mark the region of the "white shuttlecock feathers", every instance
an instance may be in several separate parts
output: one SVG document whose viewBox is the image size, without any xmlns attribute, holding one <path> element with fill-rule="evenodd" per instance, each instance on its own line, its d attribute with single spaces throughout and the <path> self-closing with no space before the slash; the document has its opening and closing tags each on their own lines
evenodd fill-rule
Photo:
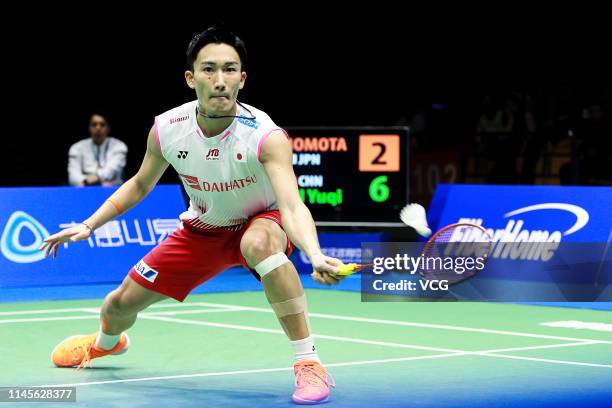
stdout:
<svg viewBox="0 0 612 408">
<path fill-rule="evenodd" d="M 419 204 L 414 203 L 406 205 L 401 211 L 400 214 L 400 218 L 402 222 L 411 227 L 415 229 L 418 234 L 424 237 L 430 236 L 432 232 L 428 225 L 426 217 L 426 213 L 424 208 Z"/>
</svg>

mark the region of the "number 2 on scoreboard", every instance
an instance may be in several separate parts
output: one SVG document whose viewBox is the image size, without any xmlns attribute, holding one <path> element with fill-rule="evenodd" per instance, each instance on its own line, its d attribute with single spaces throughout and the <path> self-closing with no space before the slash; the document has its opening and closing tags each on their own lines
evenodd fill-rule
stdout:
<svg viewBox="0 0 612 408">
<path fill-rule="evenodd" d="M 391 172 L 396 172 L 400 171 L 400 135 L 386 134 L 388 135 L 359 135 L 359 171 L 364 172 L 380 172 L 384 171 Z"/>
</svg>

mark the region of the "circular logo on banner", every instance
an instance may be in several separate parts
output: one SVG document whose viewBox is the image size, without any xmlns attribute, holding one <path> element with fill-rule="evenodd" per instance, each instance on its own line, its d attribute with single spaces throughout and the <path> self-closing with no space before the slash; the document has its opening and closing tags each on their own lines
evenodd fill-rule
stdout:
<svg viewBox="0 0 612 408">
<path fill-rule="evenodd" d="M 43 225 L 30 215 L 22 211 L 16 211 L 10 216 L 0 239 L 0 249 L 3 255 L 8 259 L 17 263 L 32 263 L 43 259 L 45 256 L 44 252 L 39 250 L 45 238 L 50 235 Z M 28 245 L 23 245 L 20 240 L 23 228 L 29 230 L 34 237 L 34 241 Z"/>
</svg>

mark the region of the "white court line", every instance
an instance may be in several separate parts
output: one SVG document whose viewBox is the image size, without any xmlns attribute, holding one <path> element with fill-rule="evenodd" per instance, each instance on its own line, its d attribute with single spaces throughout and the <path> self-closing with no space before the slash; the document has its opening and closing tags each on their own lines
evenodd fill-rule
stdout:
<svg viewBox="0 0 612 408">
<path fill-rule="evenodd" d="M 475 332 L 504 335 L 559 340 L 576 342 L 596 342 L 602 344 L 612 344 L 612 341 L 593 339 L 566 337 L 554 336 L 520 332 L 473 328 L 458 326 L 441 325 L 411 322 L 377 319 L 315 313 L 309 313 L 309 317 L 313 317 L 370 323 L 429 328 L 458 331 Z M 222 304 L 206 302 L 187 302 L 189 303 L 167 304 L 155 304 L 148 308 L 164 308 L 198 306 L 221 308 L 225 310 L 256 311 L 254 312 L 275 313 L 270 309 L 238 305 Z M 58 309 L 4 312 L 0 312 L 0 315 L 9 315 L 39 313 L 66 312 L 86 311 L 99 313 L 99 308 L 71 308 L 69 309 Z M 31 319 L 0 320 L 0 323 L 12 323 L 32 321 L 65 320 L 62 318 L 34 318 Z M 193 313 L 200 313 L 198 310 Z"/>
<path fill-rule="evenodd" d="M 491 357 L 533 361 L 553 363 L 570 365 L 612 368 L 612 365 L 576 362 L 572 361 L 544 359 L 518 356 L 513 356 L 494 353 L 502 351 L 508 352 L 528 350 L 542 348 L 550 348 L 574 346 L 598 344 L 598 341 L 586 341 L 575 343 L 567 343 L 555 345 L 537 346 L 490 350 L 476 351 L 472 352 L 463 350 L 456 350 L 418 346 L 396 343 L 374 341 L 344 337 L 320 335 L 313 334 L 313 337 L 327 339 L 359 343 L 378 345 L 383 346 L 425 350 L 448 352 L 454 355 L 475 355 Z M 284 334 L 282 330 L 267 329 L 249 326 L 243 326 L 179 319 L 149 316 L 144 318 L 180 323 L 209 326 L 251 331 L 279 334 Z"/>
<path fill-rule="evenodd" d="M 99 312 L 100 307 L 80 307 L 78 308 L 70 308 L 48 309 L 26 310 L 4 312 L 0 312 L 0 316 L 24 315 L 35 314 L 41 314 L 64 313 L 86 311 L 94 311 Z M 202 306 L 195 303 L 180 303 L 162 304 L 158 303 L 150 306 L 147 308 L 181 308 L 193 306 Z M 215 306 L 208 306 L 210 307 L 228 309 L 244 308 L 243 307 L 230 305 Z"/>
<path fill-rule="evenodd" d="M 431 324 L 390 320 L 377 319 L 346 316 L 328 314 L 314 313 L 309 312 L 308 315 L 312 317 L 369 323 L 383 324 L 413 327 L 417 327 L 437 329 L 495 334 L 514 336 L 538 338 L 557 340 L 594 342 L 606 344 L 612 344 L 612 341 L 593 339 L 577 338 L 554 336 L 520 332 L 485 329 L 456 326 Z M 248 310 L 257 312 L 274 313 L 272 309 L 235 305 L 229 305 L 205 302 L 195 302 L 191 304 L 198 304 L 202 306 L 217 307 L 225 306 L 242 307 Z"/>
<path fill-rule="evenodd" d="M 20 311 L 0 312 L 0 316 L 28 315 L 35 314 L 47 314 L 60 313 L 79 312 L 86 311 L 87 308 L 67 308 L 63 309 L 57 309 L 35 310 L 24 310 Z"/>
<path fill-rule="evenodd" d="M 57 317 L 35 318 L 9 319 L 0 319 L 0 324 L 5 323 L 25 323 L 47 321 L 52 321 L 71 320 L 94 319 L 99 319 L 99 315 L 87 315 L 85 316 L 71 316 Z"/>
<path fill-rule="evenodd" d="M 240 375 L 247 374 L 264 373 L 286 371 L 292 371 L 294 367 L 281 367 L 283 368 L 260 369 L 218 372 L 178 375 L 124 379 L 89 382 L 62 384 L 38 385 L 33 387 L 65 387 L 97 385 L 123 383 L 178 379 L 187 378 Z M 326 364 L 326 367 L 338 367 L 359 365 L 378 364 L 444 358 L 475 354 L 495 357 L 515 359 L 563 364 L 598 367 L 612 368 L 612 365 L 607 365 L 570 362 L 558 360 L 543 359 L 524 357 L 488 354 L 485 352 L 462 352 L 460 353 L 451 353 L 401 358 L 360 361 L 341 363 Z"/>
<path fill-rule="evenodd" d="M 506 355 L 502 354 L 491 354 L 484 352 L 480 353 L 473 353 L 473 354 L 485 356 L 497 357 L 501 358 L 522 360 L 531 361 L 559 364 L 594 367 L 607 368 L 612 368 L 612 365 L 599 364 L 593 363 L 585 363 L 572 361 L 558 360 L 538 358 L 527 357 Z"/>
<path fill-rule="evenodd" d="M 514 348 L 478 351 L 474 352 L 429 347 L 417 346 L 395 343 L 374 341 L 361 339 L 356 339 L 344 337 L 320 335 L 314 335 L 314 337 L 336 340 L 403 348 L 451 352 L 440 356 L 447 357 L 465 355 L 476 355 L 500 358 L 512 359 L 562 364 L 593 367 L 612 368 L 612 365 L 597 364 L 591 363 L 584 363 L 572 361 L 557 360 L 505 355 L 494 353 L 503 351 L 507 352 L 541 348 L 549 348 L 575 346 L 603 343 L 598 340 L 589 340 L 579 339 L 579 343 Z M 179 323 L 201 325 L 234 329 L 254 331 L 285 335 L 282 330 L 267 329 L 255 327 L 224 324 L 208 322 L 169 318 L 156 316 L 149 316 L 145 313 L 141 317 L 148 319 L 175 322 Z M 90 316 L 71 316 L 52 318 L 26 319 L 13 319 L 18 321 L 63 320 L 67 320 L 93 318 L 99 318 L 95 315 Z M 408 359 L 436 358 L 436 356 L 422 356 Z M 83 310 L 95 312 L 95 309 L 88 309 L 84 308 Z M 117 380 L 120 382 L 126 382 L 123 380 Z M 229 306 L 236 308 L 239 306 Z"/>
<path fill-rule="evenodd" d="M 540 323 L 540 325 L 545 326 L 556 327 L 569 328 L 583 330 L 585 329 L 588 330 L 612 332 L 612 324 L 597 322 L 589 322 L 570 320 L 572 321 L 562 321 L 548 322 Z"/>
<path fill-rule="evenodd" d="M 70 320 L 93 319 L 97 319 L 100 311 L 99 308 L 80 308 L 79 311 L 84 312 L 93 313 L 97 315 L 93 315 L 81 316 L 46 317 L 34 318 L 8 319 L 0 319 L 0 324 L 5 323 L 17 323 L 38 322 L 53 321 Z M 159 312 L 150 312 L 146 315 L 158 316 L 156 315 L 170 315 L 189 314 L 233 312 L 245 310 L 239 307 L 226 308 L 188 310 L 179 311 Z M 70 312 L 73 312 L 77 310 L 71 309 Z M 142 314 L 138 316 L 144 315 Z"/>
<path fill-rule="evenodd" d="M 280 334 L 285 335 L 284 331 L 276 329 L 272 329 L 249 326 L 209 322 L 197 320 L 190 320 L 151 316 L 146 314 L 138 316 L 147 319 L 148 319 L 172 322 L 186 324 L 225 328 L 247 331 L 252 331 L 265 333 Z M 317 338 L 357 343 L 383 346 L 404 348 L 420 350 L 435 351 L 454 353 L 464 353 L 464 350 L 460 350 L 421 346 L 412 345 L 397 343 L 361 339 L 348 337 L 332 336 L 316 334 L 312 334 L 313 337 Z"/>
<path fill-rule="evenodd" d="M 158 312 L 151 312 L 145 313 L 145 315 L 152 316 L 168 316 L 190 314 L 215 313 L 237 312 L 245 310 L 237 307 L 233 309 L 216 309 L 194 310 L 168 311 Z M 141 313 L 139 316 L 143 315 Z"/>
<path fill-rule="evenodd" d="M 569 347 L 586 345 L 599 344 L 596 342 L 577 342 L 575 343 L 567 343 L 551 345 L 533 346 L 514 348 L 499 349 L 487 350 L 482 351 L 482 353 L 495 353 L 508 352 L 521 351 L 541 349 L 559 348 L 564 347 Z"/>
<path fill-rule="evenodd" d="M 157 313 L 178 313 L 176 312 L 156 312 L 152 313 L 141 313 L 139 317 L 145 319 L 156 320 L 188 324 L 242 330 L 276 334 L 285 334 L 282 330 L 239 325 L 209 322 L 196 320 L 191 320 L 160 317 Z M 317 338 L 373 345 L 443 352 L 478 354 L 475 352 L 467 352 L 463 350 L 450 349 L 422 346 L 411 345 L 400 343 L 386 342 L 338 336 L 320 335 L 314 334 L 313 336 Z M 517 348 L 504 349 L 484 350 L 483 353 L 492 353 L 512 351 L 519 351 L 546 348 L 552 348 L 583 345 L 598 344 L 598 341 L 582 341 L 584 342 L 539 346 L 533 346 Z M 97 315 L 89 316 L 73 316 L 40 318 L 22 319 L 0 320 L 0 323 L 29 322 L 67 320 L 98 319 Z M 211 310 L 199 311 L 202 312 L 232 312 L 236 310 L 216 310 Z"/>
<path fill-rule="evenodd" d="M 66 384 L 38 385 L 32 387 L 65 387 L 95 385 L 121 383 L 177 379 L 186 378 L 224 376 L 248 374 L 276 372 L 283 371 L 293 371 L 293 367 L 284 367 L 280 368 L 260 369 L 220 372 L 190 374 L 153 377 L 148 377 L 125 379 Z M 377 364 L 408 361 L 453 357 L 464 353 L 450 353 L 448 354 L 440 354 L 425 356 L 421 356 L 401 358 L 375 360 L 357 361 L 353 362 L 326 364 L 325 367 L 337 367 L 358 365 Z"/>
</svg>

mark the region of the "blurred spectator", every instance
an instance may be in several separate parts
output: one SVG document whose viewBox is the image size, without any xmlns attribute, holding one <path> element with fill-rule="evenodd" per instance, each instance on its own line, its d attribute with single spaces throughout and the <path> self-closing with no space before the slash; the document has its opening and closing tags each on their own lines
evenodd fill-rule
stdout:
<svg viewBox="0 0 612 408">
<path fill-rule="evenodd" d="M 421 149 L 427 147 L 427 134 L 429 118 L 429 107 L 427 103 L 419 103 L 413 110 L 412 114 L 403 114 L 397 118 L 394 124 L 396 126 L 406 126 L 410 127 L 410 149 Z"/>
<path fill-rule="evenodd" d="M 121 141 L 113 137 L 109 137 L 110 129 L 108 122 L 104 116 L 99 114 L 93 114 L 90 119 L 89 128 L 90 137 L 73 144 L 70 148 L 68 166 L 69 184 L 73 186 L 99 185 L 108 186 L 122 183 L 124 168 L 126 164 L 127 146 Z"/>
<path fill-rule="evenodd" d="M 563 166 L 560 172 L 561 184 L 568 185 L 578 183 L 584 185 L 612 184 L 612 149 L 610 141 L 612 137 L 612 126 L 602 104 L 594 103 L 582 110 L 581 119 L 572 131 L 576 140 L 574 144 L 576 163 Z"/>
<path fill-rule="evenodd" d="M 523 158 L 519 183 L 524 184 L 533 184 L 535 181 L 535 173 L 536 165 L 547 142 L 546 136 L 538 127 L 538 116 L 537 116 L 535 99 L 532 95 L 526 94 L 523 100 L 523 106 L 524 128 L 522 129 L 524 142 L 521 154 Z"/>
<path fill-rule="evenodd" d="M 513 118 L 510 116 L 505 116 L 504 112 L 498 104 L 496 104 L 491 96 L 487 96 L 483 99 L 482 106 L 482 112 L 478 120 L 476 128 L 477 134 L 484 137 L 488 134 L 508 133 L 512 130 Z"/>
<path fill-rule="evenodd" d="M 517 127 L 517 114 L 519 110 L 519 96 L 511 95 L 506 99 L 503 109 L 498 105 L 494 103 L 492 98 L 488 96 L 484 98 L 482 109 L 476 128 L 476 135 L 477 149 L 481 158 L 487 164 L 487 168 L 481 170 L 487 173 L 489 183 L 515 184 L 517 179 L 516 164 L 517 144 L 515 139 Z"/>
</svg>

